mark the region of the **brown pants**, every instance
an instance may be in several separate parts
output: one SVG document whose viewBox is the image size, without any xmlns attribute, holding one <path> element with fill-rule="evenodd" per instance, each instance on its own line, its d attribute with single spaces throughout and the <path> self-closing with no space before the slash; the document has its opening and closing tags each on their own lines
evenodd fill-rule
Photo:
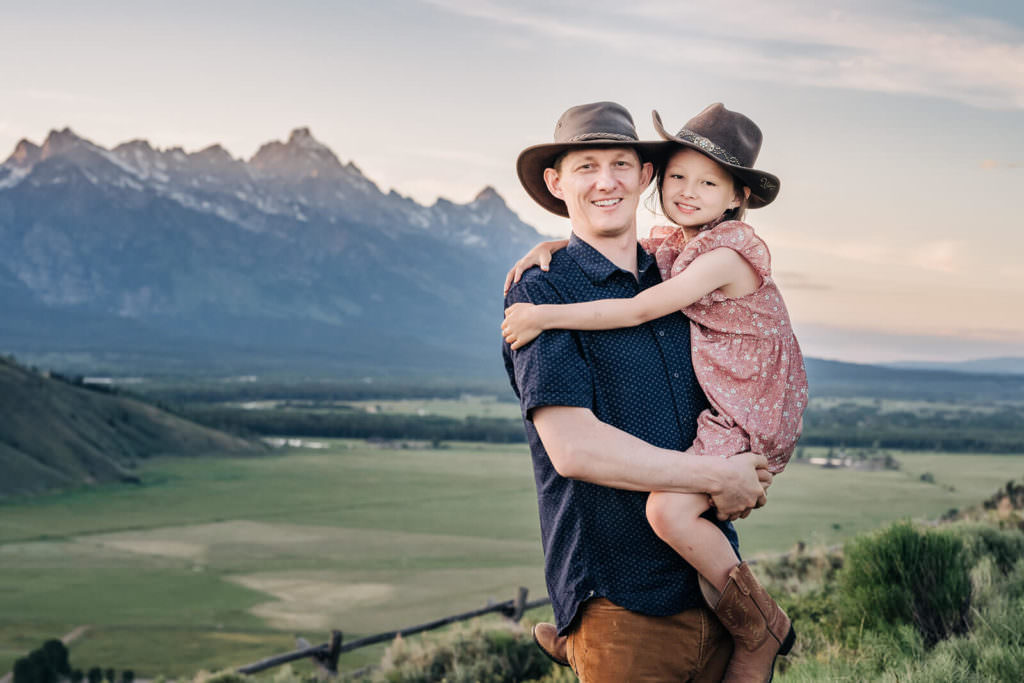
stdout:
<svg viewBox="0 0 1024 683">
<path fill-rule="evenodd" d="M 708 683 L 721 681 L 732 653 L 732 640 L 711 611 L 705 608 L 695 608 L 667 617 L 653 617 L 628 611 L 603 598 L 596 598 L 583 603 L 575 626 L 568 636 L 567 655 L 573 670 L 583 683 L 662 683 L 673 682 Z"/>
</svg>

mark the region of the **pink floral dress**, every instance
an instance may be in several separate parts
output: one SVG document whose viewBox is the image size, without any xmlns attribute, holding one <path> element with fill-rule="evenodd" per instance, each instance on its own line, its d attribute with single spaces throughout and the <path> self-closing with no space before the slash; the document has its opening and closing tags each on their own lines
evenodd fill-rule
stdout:
<svg viewBox="0 0 1024 683">
<path fill-rule="evenodd" d="M 767 457 L 771 473 L 781 472 L 791 455 L 802 430 L 802 414 L 807 404 L 807 380 L 800 348 L 792 330 L 785 305 L 771 274 L 770 252 L 750 226 L 740 221 L 727 221 L 699 234 L 688 242 L 682 228 L 656 225 L 641 246 L 654 255 L 664 280 L 677 275 L 703 253 L 722 247 L 733 249 L 749 262 L 763 281 L 754 293 L 738 298 L 728 298 L 717 289 L 681 311 L 691 319 L 691 352 L 695 373 L 713 408 L 700 413 L 693 452 L 726 457 L 749 450 Z"/>
</svg>

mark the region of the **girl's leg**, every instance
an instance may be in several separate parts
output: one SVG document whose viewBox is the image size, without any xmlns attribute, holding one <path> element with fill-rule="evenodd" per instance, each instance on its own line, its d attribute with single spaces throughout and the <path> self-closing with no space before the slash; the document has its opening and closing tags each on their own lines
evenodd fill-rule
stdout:
<svg viewBox="0 0 1024 683">
<path fill-rule="evenodd" d="M 796 636 L 789 618 L 757 581 L 745 563 L 739 563 L 726 537 L 716 525 L 700 516 L 709 506 L 707 495 L 654 492 L 648 496 L 647 517 L 655 532 L 693 566 L 715 589 L 707 589 L 702 583 L 702 590 L 710 606 L 733 637 L 735 646 L 723 682 L 728 683 L 746 683 L 772 680 L 776 655 L 788 654 Z"/>
<path fill-rule="evenodd" d="M 694 494 L 651 492 L 648 498 L 646 511 L 648 520 L 655 533 L 675 550 L 719 591 L 723 591 L 729 578 L 729 574 L 739 561 L 728 539 L 715 524 L 700 516 L 710 507 L 706 494 Z"/>
</svg>

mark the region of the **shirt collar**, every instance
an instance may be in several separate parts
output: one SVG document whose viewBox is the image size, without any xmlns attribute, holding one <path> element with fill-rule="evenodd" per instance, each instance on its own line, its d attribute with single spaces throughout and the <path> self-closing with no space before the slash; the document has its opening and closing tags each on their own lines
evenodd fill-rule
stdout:
<svg viewBox="0 0 1024 683">
<path fill-rule="evenodd" d="M 627 273 L 632 278 L 632 274 L 618 267 L 597 250 L 573 232 L 570 238 L 566 251 L 569 256 L 574 259 L 593 284 L 598 284 L 606 280 L 617 272 Z M 638 269 L 641 281 L 646 274 L 647 270 L 654 265 L 655 259 L 637 244 L 638 256 Z"/>
</svg>

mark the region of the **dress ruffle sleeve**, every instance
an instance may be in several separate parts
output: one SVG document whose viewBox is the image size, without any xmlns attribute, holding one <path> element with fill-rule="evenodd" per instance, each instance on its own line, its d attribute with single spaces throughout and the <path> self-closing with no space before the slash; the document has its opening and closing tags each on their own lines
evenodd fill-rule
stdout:
<svg viewBox="0 0 1024 683">
<path fill-rule="evenodd" d="M 740 254 L 754 269 L 764 282 L 771 278 L 771 262 L 770 253 L 766 245 L 755 233 L 752 227 L 740 221 L 726 221 L 705 232 L 701 233 L 686 243 L 673 260 L 667 274 L 662 272 L 663 278 L 673 277 L 681 272 L 700 255 L 719 248 L 730 248 Z M 700 303 L 705 305 L 713 301 L 724 301 L 730 298 L 716 289 L 700 299 Z"/>
<path fill-rule="evenodd" d="M 770 254 L 766 245 L 754 232 L 752 227 L 740 221 L 726 221 L 699 235 L 689 242 L 680 254 L 680 258 L 673 267 L 680 271 L 699 256 L 715 249 L 723 247 L 730 248 L 736 251 L 748 261 L 762 278 L 770 277 L 771 273 Z"/>
</svg>

